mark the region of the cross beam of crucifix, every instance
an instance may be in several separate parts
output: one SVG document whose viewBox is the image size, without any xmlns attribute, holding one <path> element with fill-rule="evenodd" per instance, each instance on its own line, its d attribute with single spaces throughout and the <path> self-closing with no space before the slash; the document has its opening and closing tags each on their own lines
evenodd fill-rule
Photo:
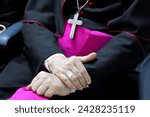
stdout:
<svg viewBox="0 0 150 117">
<path fill-rule="evenodd" d="M 74 18 L 73 19 L 69 19 L 68 22 L 68 23 L 72 24 L 70 35 L 70 39 L 73 39 L 75 34 L 77 24 L 78 25 L 82 25 L 84 23 L 80 20 L 78 20 L 79 14 L 79 12 L 77 12 L 74 16 Z"/>
</svg>

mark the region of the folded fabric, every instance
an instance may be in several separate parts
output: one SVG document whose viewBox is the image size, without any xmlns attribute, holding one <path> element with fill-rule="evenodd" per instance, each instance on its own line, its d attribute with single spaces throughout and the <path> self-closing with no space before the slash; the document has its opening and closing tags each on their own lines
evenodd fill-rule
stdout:
<svg viewBox="0 0 150 117">
<path fill-rule="evenodd" d="M 7 100 L 47 100 L 49 99 L 43 96 L 41 96 L 37 94 L 31 90 L 29 90 L 25 87 L 21 87 L 23 88 L 19 88 L 12 97 L 11 97 Z"/>
<path fill-rule="evenodd" d="M 64 34 L 61 38 L 58 39 L 58 43 L 60 47 L 66 56 L 83 56 L 88 54 L 92 52 L 96 52 L 104 46 L 113 36 L 105 33 L 96 31 L 92 31 L 88 29 L 84 28 L 80 26 L 77 26 L 76 32 L 75 36 L 73 40 L 70 39 L 69 34 L 70 36 L 70 32 L 72 25 L 67 23 L 66 24 L 66 28 Z M 21 88 L 16 91 L 16 93 L 8 100 L 47 100 L 48 98 L 37 95 L 35 92 L 28 90 L 25 89 L 27 88 Z"/>
<path fill-rule="evenodd" d="M 111 39 L 112 39 L 113 36 L 102 32 L 96 31 L 92 31 L 88 29 L 81 26 L 77 26 L 76 31 L 75 37 L 71 40 L 69 34 L 70 36 L 70 32 L 72 25 L 67 22 L 66 24 L 66 28 L 63 36 L 58 39 L 58 42 L 60 47 L 66 56 L 72 56 L 74 55 L 79 56 L 83 56 L 88 54 L 92 52 L 96 52 L 100 49 Z"/>
</svg>

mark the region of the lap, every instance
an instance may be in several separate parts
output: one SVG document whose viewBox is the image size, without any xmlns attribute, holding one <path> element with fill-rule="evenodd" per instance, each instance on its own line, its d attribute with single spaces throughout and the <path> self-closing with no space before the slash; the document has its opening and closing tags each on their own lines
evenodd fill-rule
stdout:
<svg viewBox="0 0 150 117">
<path fill-rule="evenodd" d="M 1 69 L 0 76 L 0 98 L 3 97 L 3 98 L 8 97 L 14 93 L 14 91 L 20 87 L 22 87 L 28 85 L 32 80 L 34 76 L 32 69 L 29 63 L 26 58 L 22 53 L 21 55 L 19 55 L 14 58 L 10 61 L 9 60 L 8 64 L 3 65 L 3 68 Z"/>
</svg>

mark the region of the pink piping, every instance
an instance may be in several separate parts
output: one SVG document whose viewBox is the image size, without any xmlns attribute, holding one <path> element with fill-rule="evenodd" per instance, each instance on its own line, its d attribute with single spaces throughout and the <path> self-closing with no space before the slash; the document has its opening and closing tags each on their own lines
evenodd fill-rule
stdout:
<svg viewBox="0 0 150 117">
<path fill-rule="evenodd" d="M 110 24 L 111 20 L 110 21 L 108 21 L 108 23 L 107 23 L 107 29 L 109 32 L 123 32 L 129 35 L 138 43 L 144 53 L 144 50 L 145 50 L 142 44 L 141 43 L 138 38 L 144 39 L 148 41 L 148 39 L 145 38 L 142 38 L 142 37 L 133 34 L 127 31 L 124 31 L 124 30 L 111 30 L 108 28 L 108 26 Z M 139 37 L 137 38 L 137 37 Z M 150 40 L 149 41 L 150 41 Z"/>
</svg>

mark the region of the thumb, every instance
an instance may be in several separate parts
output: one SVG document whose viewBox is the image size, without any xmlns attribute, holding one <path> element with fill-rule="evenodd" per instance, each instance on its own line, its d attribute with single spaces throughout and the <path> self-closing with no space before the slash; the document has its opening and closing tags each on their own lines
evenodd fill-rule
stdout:
<svg viewBox="0 0 150 117">
<path fill-rule="evenodd" d="M 91 53 L 85 56 L 78 56 L 78 57 L 81 61 L 83 63 L 89 62 L 95 60 L 96 58 L 96 53 L 94 52 Z"/>
</svg>

